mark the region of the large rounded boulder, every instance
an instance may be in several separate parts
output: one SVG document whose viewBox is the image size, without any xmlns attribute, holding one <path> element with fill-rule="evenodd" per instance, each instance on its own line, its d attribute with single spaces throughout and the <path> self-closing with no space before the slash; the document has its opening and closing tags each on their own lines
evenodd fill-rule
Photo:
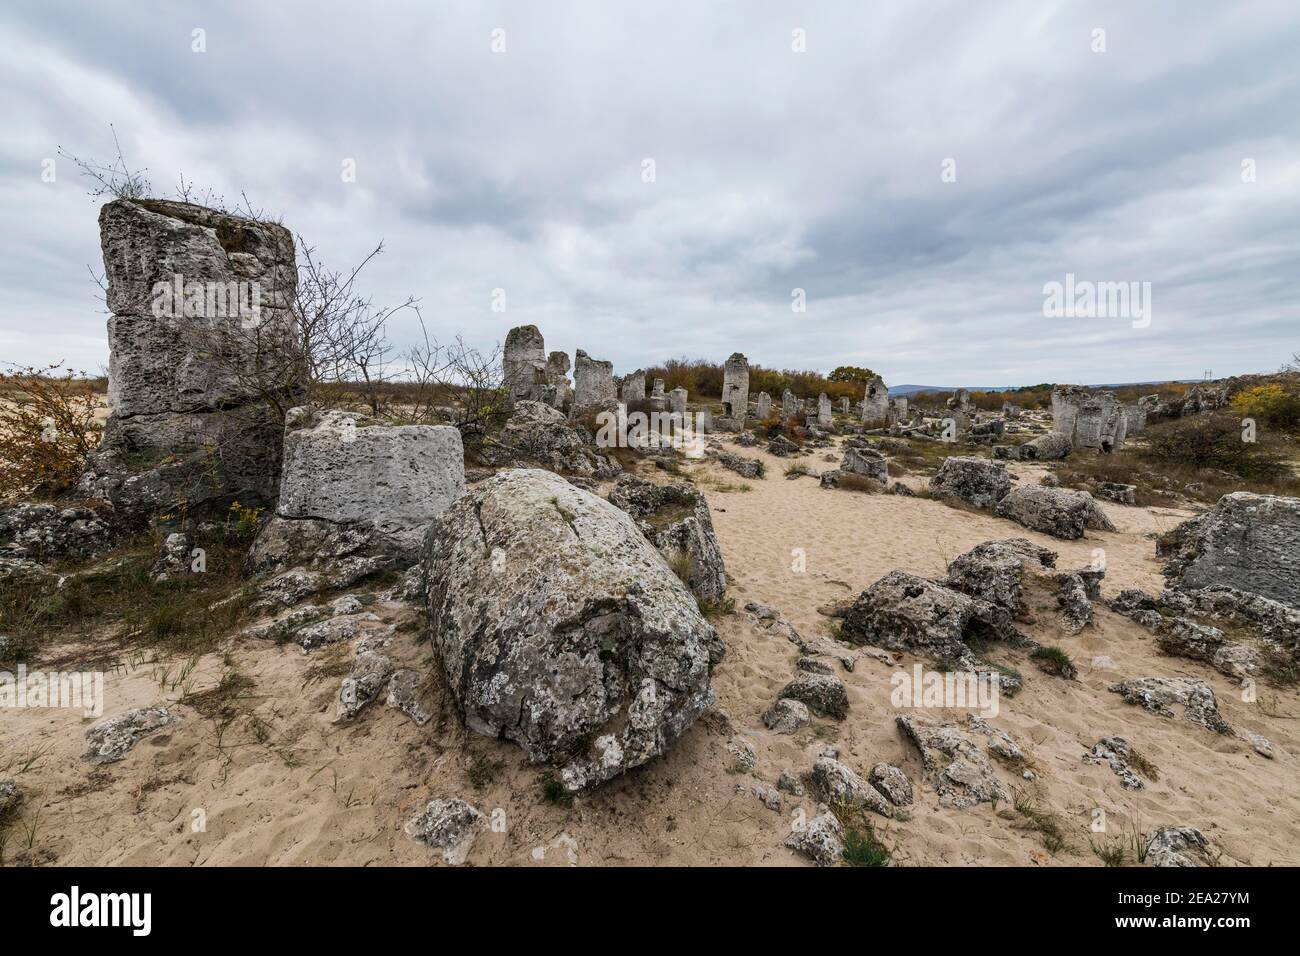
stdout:
<svg viewBox="0 0 1300 956">
<path fill-rule="evenodd" d="M 1025 485 L 1016 488 L 998 502 L 996 511 L 999 516 L 1012 520 L 1030 529 L 1063 539 L 1072 540 L 1084 537 L 1085 529 L 1115 531 L 1115 527 L 1092 496 L 1086 491 L 1047 487 L 1039 485 Z"/>
<path fill-rule="evenodd" d="M 533 761 L 555 764 L 570 791 L 596 785 L 665 752 L 690 724 L 713 707 L 712 668 L 723 658 L 723 643 L 701 614 L 695 599 L 627 513 L 549 471 L 521 469 L 505 471 L 475 486 L 432 523 L 425 545 L 424 566 L 429 630 L 458 710 L 471 730 L 517 742 Z"/>
</svg>

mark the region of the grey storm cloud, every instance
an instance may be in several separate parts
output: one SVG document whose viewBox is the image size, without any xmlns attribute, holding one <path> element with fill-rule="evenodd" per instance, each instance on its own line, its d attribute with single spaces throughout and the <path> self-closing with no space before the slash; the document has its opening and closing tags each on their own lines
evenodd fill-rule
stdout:
<svg viewBox="0 0 1300 956">
<path fill-rule="evenodd" d="M 98 270 L 97 202 L 58 148 L 103 160 L 113 154 L 112 130 L 161 195 L 174 192 L 179 177 L 278 216 L 331 264 L 351 264 L 382 238 L 386 249 L 366 277 L 377 302 L 418 296 L 433 333 L 490 349 L 513 324 L 539 324 L 551 349 L 584 349 L 625 371 L 678 355 L 720 360 L 736 349 L 768 367 L 871 366 L 892 382 L 993 385 L 1190 378 L 1276 368 L 1300 346 L 1300 9 L 1293 3 L 849 2 L 536 2 L 162 4 L 101 2 L 11 5 L 1 11 L 0 136 L 0 360 L 96 369 L 107 363 L 104 318 L 87 265 Z M 1122 318 L 1047 318 L 1042 288 L 1069 273 L 1086 280 L 1151 282 L 1152 322 L 1142 329 Z M 507 312 L 492 312 L 493 289 L 505 289 Z M 792 311 L 792 289 L 805 290 L 807 311 Z M 356 182 L 342 182 L 343 161 L 356 162 Z M 492 52 L 493 30 L 504 30 L 505 52 Z M 391 331 L 399 343 L 415 331 L 400 322 Z"/>
</svg>

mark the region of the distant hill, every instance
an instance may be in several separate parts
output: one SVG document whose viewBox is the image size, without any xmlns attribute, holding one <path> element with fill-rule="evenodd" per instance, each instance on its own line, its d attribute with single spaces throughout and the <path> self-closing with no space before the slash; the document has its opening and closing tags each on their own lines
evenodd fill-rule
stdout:
<svg viewBox="0 0 1300 956">
<path fill-rule="evenodd" d="M 899 396 L 904 396 L 919 392 L 955 392 L 958 386 L 936 386 L 909 384 L 890 386 L 888 390 L 890 395 Z M 961 386 L 972 392 L 977 391 L 984 391 L 991 392 L 1011 390 L 1017 386 L 988 387 L 976 386 Z"/>
<path fill-rule="evenodd" d="M 920 392 L 956 392 L 958 386 L 938 386 L 906 384 L 891 386 L 888 389 L 889 394 L 895 396 L 905 396 Z M 1111 389 L 1133 385 L 1156 385 L 1167 384 L 1167 380 L 1138 382 L 1094 384 L 1083 386 L 1094 389 Z M 1011 391 L 1022 386 L 959 386 L 972 392 L 980 391 L 989 392 Z M 1174 380 L 1180 384 L 1191 384 L 1201 381 L 1200 379 L 1190 379 L 1186 380 Z"/>
</svg>

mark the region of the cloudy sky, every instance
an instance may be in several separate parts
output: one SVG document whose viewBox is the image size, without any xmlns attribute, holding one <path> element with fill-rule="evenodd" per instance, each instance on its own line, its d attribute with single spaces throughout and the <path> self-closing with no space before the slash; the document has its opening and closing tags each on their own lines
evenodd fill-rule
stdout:
<svg viewBox="0 0 1300 956">
<path fill-rule="evenodd" d="M 622 372 L 677 355 L 721 360 L 735 350 L 768 367 L 872 366 L 892 384 L 988 385 L 1175 379 L 1274 369 L 1300 347 L 1300 14 L 1296 2 L 907 2 L 707 0 L 625 3 L 538 0 L 390 3 L 16 2 L 0 10 L 0 210 L 0 362 L 59 361 L 94 370 L 108 362 L 104 321 L 86 265 L 99 269 L 97 201 L 58 150 L 109 159 L 114 125 L 127 157 L 167 196 L 181 175 L 232 200 L 242 191 L 341 267 L 382 239 L 387 251 L 367 275 L 377 302 L 417 295 L 434 333 L 491 348 L 513 324 L 537 323 L 550 349 L 584 348 Z M 1128 317 L 1045 317 L 1043 286 L 1070 274 L 1091 282 L 1151 282 L 1151 323 L 1138 329 Z M 793 289 L 805 290 L 806 312 L 793 311 Z M 505 290 L 505 312 L 493 311 L 493 289 Z"/>
</svg>

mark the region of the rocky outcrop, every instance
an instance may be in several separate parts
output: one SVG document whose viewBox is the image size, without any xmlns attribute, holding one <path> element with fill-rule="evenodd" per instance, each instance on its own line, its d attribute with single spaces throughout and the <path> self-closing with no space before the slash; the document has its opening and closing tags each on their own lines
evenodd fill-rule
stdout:
<svg viewBox="0 0 1300 956">
<path fill-rule="evenodd" d="M 897 716 L 896 723 L 920 753 L 927 781 L 938 793 L 940 806 L 961 809 L 987 802 L 1004 803 L 1010 801 L 1011 795 L 998 778 L 991 762 L 979 745 L 953 723 L 942 724 L 916 716 Z"/>
<path fill-rule="evenodd" d="M 809 725 L 811 719 L 808 707 L 800 701 L 790 698 L 780 698 L 765 711 L 762 718 L 765 726 L 774 733 L 791 734 Z"/>
<path fill-rule="evenodd" d="M 1031 588 L 1054 595 L 1057 606 L 1061 608 L 1065 624 L 1073 632 L 1080 630 L 1092 620 L 1092 599 L 1098 596 L 1104 570 L 1059 571 L 1055 569 L 1057 553 L 1021 538 L 983 542 L 951 562 L 944 582 L 947 586 L 1006 610 L 1014 620 L 1033 621 L 1029 593 Z"/>
<path fill-rule="evenodd" d="M 181 718 L 163 706 L 132 709 L 121 715 L 100 720 L 85 731 L 88 749 L 81 759 L 93 764 L 103 764 L 122 760 L 139 740 L 159 732 L 179 722 Z"/>
<path fill-rule="evenodd" d="M 421 812 L 406 823 L 404 832 L 417 841 L 441 852 L 445 864 L 459 866 L 465 862 L 478 835 L 487 828 L 487 821 L 483 813 L 460 798 L 455 797 L 448 799 L 436 799 L 429 802 Z"/>
<path fill-rule="evenodd" d="M 385 704 L 404 713 L 416 724 L 422 726 L 432 720 L 434 713 L 426 699 L 424 692 L 425 676 L 413 668 L 401 668 L 394 672 L 388 684 Z"/>
<path fill-rule="evenodd" d="M 1240 678 L 1255 675 L 1260 671 L 1262 663 L 1258 651 L 1249 645 L 1228 639 L 1222 630 L 1181 617 L 1168 621 L 1158 632 L 1157 643 L 1163 653 L 1206 662 L 1227 675 Z"/>
<path fill-rule="evenodd" d="M 102 555 L 113 548 L 120 541 L 120 529 L 113 518 L 112 511 L 101 504 L 58 506 L 46 503 L 24 503 L 0 511 L 0 556 L 43 563 L 59 559 L 69 559 L 80 562 Z"/>
<path fill-rule="evenodd" d="M 765 470 L 762 460 L 751 459 L 728 452 L 722 451 L 710 452 L 710 457 L 714 457 L 722 466 L 739 474 L 743 477 L 751 479 L 761 478 Z"/>
<path fill-rule="evenodd" d="M 548 382 L 548 361 L 543 335 L 536 325 L 525 325 L 509 329 L 502 351 L 502 380 L 509 402 L 522 400 L 545 401 L 552 394 L 547 391 Z M 564 369 L 567 373 L 567 355 Z"/>
<path fill-rule="evenodd" d="M 563 784 L 572 791 L 597 784 L 664 753 L 689 725 L 713 706 L 712 669 L 723 657 L 724 644 L 699 611 L 695 600 L 627 513 L 549 472 L 513 469 L 478 484 L 434 521 L 427 539 L 424 562 L 429 631 L 452 697 L 471 730 L 518 743 L 532 760 L 560 765 Z"/>
<path fill-rule="evenodd" d="M 807 778 L 810 791 L 818 800 L 832 807 L 864 808 L 887 817 L 892 816 L 891 805 L 879 791 L 864 780 L 857 772 L 834 758 L 823 756 L 817 760 Z"/>
<path fill-rule="evenodd" d="M 1115 394 L 1108 391 L 1090 392 L 1080 387 L 1066 385 L 1055 388 L 1051 396 L 1053 431 L 1068 437 L 1076 448 L 1091 451 L 1111 452 L 1119 450 L 1123 445 L 1126 434 L 1128 418 Z"/>
<path fill-rule="evenodd" d="M 1015 617 L 1025 618 L 1029 611 L 1025 597 L 1026 578 L 1032 573 L 1047 574 L 1054 572 L 1057 554 L 1049 549 L 1035 545 L 1026 539 L 1015 538 L 1005 540 L 984 542 L 953 560 L 948 567 L 945 582 L 948 586 L 971 596 L 1005 608 Z"/>
<path fill-rule="evenodd" d="M 124 519 L 141 520 L 182 504 L 191 515 L 224 512 L 232 501 L 261 508 L 273 504 L 278 490 L 282 429 L 263 393 L 273 389 L 282 404 L 298 392 L 290 308 L 298 282 L 292 234 L 278 224 L 234 216 L 184 202 L 117 199 L 101 207 L 100 226 L 109 308 L 109 415 L 101 443 L 79 485 L 81 495 L 109 500 Z"/>
<path fill-rule="evenodd" d="M 244 638 L 294 644 L 308 652 L 342 641 L 392 632 L 392 625 L 385 625 L 377 615 L 364 609 L 373 601 L 373 596 L 346 594 L 326 604 L 307 604 L 298 606 L 269 620 L 249 626 L 240 635 Z"/>
<path fill-rule="evenodd" d="M 1096 496 L 1120 504 L 1128 506 L 1137 506 L 1137 485 L 1109 482 L 1098 482 L 1095 487 Z"/>
<path fill-rule="evenodd" d="M 1200 830 L 1193 827 L 1179 826 L 1164 826 L 1155 830 L 1148 839 L 1146 846 L 1146 864 L 1156 867 L 1204 867 L 1216 865 L 1217 855 L 1209 842 Z"/>
<path fill-rule="evenodd" d="M 619 400 L 613 377 L 613 366 L 611 362 L 592 358 L 583 349 L 578 349 L 575 354 L 574 371 L 574 388 L 573 409 L 575 413 L 596 409 L 601 410 L 614 410 Z"/>
<path fill-rule="evenodd" d="M 1073 452 L 1073 444 L 1069 436 L 1054 432 L 1036 437 L 1010 450 L 1015 453 L 1011 457 L 1032 461 L 1042 460 L 1043 461 L 1064 459 Z"/>
<path fill-rule="evenodd" d="M 1125 589 L 1109 603 L 1112 610 L 1135 621 L 1156 636 L 1158 645 L 1164 653 L 1206 662 L 1224 674 L 1238 679 L 1258 674 L 1272 658 L 1278 664 L 1300 659 L 1300 610 L 1226 587 L 1186 591 L 1165 590 L 1157 599 L 1137 589 Z M 1205 622 L 1215 620 L 1236 632 L 1255 637 L 1258 641 L 1232 639 L 1221 629 Z"/>
<path fill-rule="evenodd" d="M 870 448 L 858 447 L 846 447 L 839 471 L 866 476 L 880 482 L 884 483 L 888 481 L 888 468 L 887 461 L 881 453 Z"/>
<path fill-rule="evenodd" d="M 995 605 L 901 570 L 895 570 L 881 578 L 859 596 L 843 620 L 842 631 L 846 639 L 899 651 L 907 650 L 964 669 L 974 669 L 978 661 L 966 642 L 972 638 L 1006 639 L 1018 636 L 1007 611 Z"/>
<path fill-rule="evenodd" d="M 564 414 L 546 404 L 534 401 L 518 401 L 510 418 L 498 435 L 485 440 L 478 454 L 485 465 L 518 467 L 533 464 L 561 473 L 600 480 L 613 477 L 621 472 L 621 466 L 611 458 L 599 453 L 591 436 L 583 430 L 573 428 Z"/>
<path fill-rule="evenodd" d="M 1012 490 L 997 504 L 997 515 L 1014 521 L 1030 529 L 1067 540 L 1083 538 L 1085 529 L 1112 531 L 1116 529 L 1088 492 L 1033 485 L 1023 485 Z"/>
<path fill-rule="evenodd" d="M 889 399 L 888 388 L 881 377 L 876 376 L 864 385 L 864 397 L 862 405 L 862 423 L 870 425 L 877 425 L 884 424 L 888 419 Z"/>
<path fill-rule="evenodd" d="M 826 811 L 794 828 L 784 843 L 786 847 L 806 856 L 819 866 L 833 866 L 839 862 L 844 852 L 844 835 L 843 826 L 835 815 Z"/>
<path fill-rule="evenodd" d="M 958 456 L 946 458 L 942 466 L 929 483 L 930 492 L 933 497 L 941 499 L 959 499 L 979 508 L 993 508 L 1011 491 L 1011 479 L 1004 464 L 983 458 Z"/>
<path fill-rule="evenodd" d="M 157 558 L 150 572 L 151 578 L 156 581 L 163 581 L 180 577 L 191 572 L 192 565 L 193 542 L 189 534 L 174 532 L 167 535 L 161 547 Z"/>
<path fill-rule="evenodd" d="M 335 723 L 345 723 L 352 720 L 366 707 L 374 701 L 388 688 L 395 669 L 393 661 L 382 651 L 388 640 L 383 637 L 359 643 L 351 671 L 343 678 L 336 702 Z"/>
<path fill-rule="evenodd" d="M 910 806 L 913 802 L 913 788 L 906 774 L 898 767 L 885 763 L 876 763 L 870 771 L 867 781 L 892 804 L 896 806 Z"/>
<path fill-rule="evenodd" d="M 571 364 L 567 353 L 560 351 L 553 351 L 548 354 L 546 370 L 547 392 L 544 399 L 559 410 L 567 411 L 572 404 L 574 396 L 574 391 L 568 377 Z M 644 392 L 644 380 L 642 380 L 642 392 Z"/>
<path fill-rule="evenodd" d="M 1198 589 L 1164 590 L 1159 599 L 1159 606 L 1165 608 L 1167 613 L 1205 616 L 1236 628 L 1245 627 L 1253 631 L 1265 644 L 1300 664 L 1300 608 L 1254 594 L 1249 594 L 1227 586 L 1217 585 Z"/>
<path fill-rule="evenodd" d="M 749 368 L 747 358 L 738 352 L 733 354 L 725 361 L 722 391 L 722 401 L 727 419 L 734 423 L 737 428 L 743 428 L 748 411 L 749 391 Z"/>
<path fill-rule="evenodd" d="M 713 528 L 708 503 L 702 494 L 685 482 L 657 485 L 630 474 L 620 476 L 609 496 L 609 501 L 632 516 L 645 534 L 701 601 L 716 603 L 725 598 L 727 579 L 721 549 Z"/>
<path fill-rule="evenodd" d="M 829 717 L 839 720 L 844 719 L 847 715 L 849 705 L 846 686 L 843 681 L 833 675 L 810 672 L 804 672 L 799 674 L 779 691 L 779 698 L 793 699 L 804 704 L 812 711 L 820 716 Z"/>
<path fill-rule="evenodd" d="M 1093 764 L 1106 763 L 1120 780 L 1122 786 L 1129 790 L 1139 790 L 1144 788 L 1143 781 L 1131 767 L 1129 762 L 1132 752 L 1131 745 L 1122 737 L 1114 736 L 1101 739 L 1083 758 L 1083 762 Z"/>
<path fill-rule="evenodd" d="M 1139 589 L 1124 589 L 1109 602 L 1110 609 L 1116 613 L 1134 620 L 1146 629 L 1154 632 L 1163 626 L 1165 619 L 1160 612 L 1161 603 L 1157 600 Z"/>
<path fill-rule="evenodd" d="M 1176 716 L 1176 708 L 1181 709 L 1183 718 L 1219 734 L 1227 735 L 1233 731 L 1219 712 L 1216 698 L 1211 687 L 1203 681 L 1189 678 L 1160 678 L 1151 677 L 1132 679 L 1109 686 L 1109 691 L 1120 694 L 1125 701 L 1158 715 L 1171 718 Z"/>
<path fill-rule="evenodd" d="M 334 411 L 320 413 L 304 408 L 290 412 L 284 442 L 284 463 L 276 514 L 283 521 L 313 520 L 391 540 L 393 549 L 414 560 L 428 523 L 464 492 L 463 447 L 459 431 L 455 427 L 422 425 L 386 426 L 371 424 L 356 414 Z"/>
<path fill-rule="evenodd" d="M 1167 558 L 1164 573 L 1171 586 L 1183 589 L 1228 587 L 1300 608 L 1300 498 L 1237 492 L 1223 496 L 1212 510 L 1180 525 L 1158 543 L 1158 553 Z"/>
</svg>

